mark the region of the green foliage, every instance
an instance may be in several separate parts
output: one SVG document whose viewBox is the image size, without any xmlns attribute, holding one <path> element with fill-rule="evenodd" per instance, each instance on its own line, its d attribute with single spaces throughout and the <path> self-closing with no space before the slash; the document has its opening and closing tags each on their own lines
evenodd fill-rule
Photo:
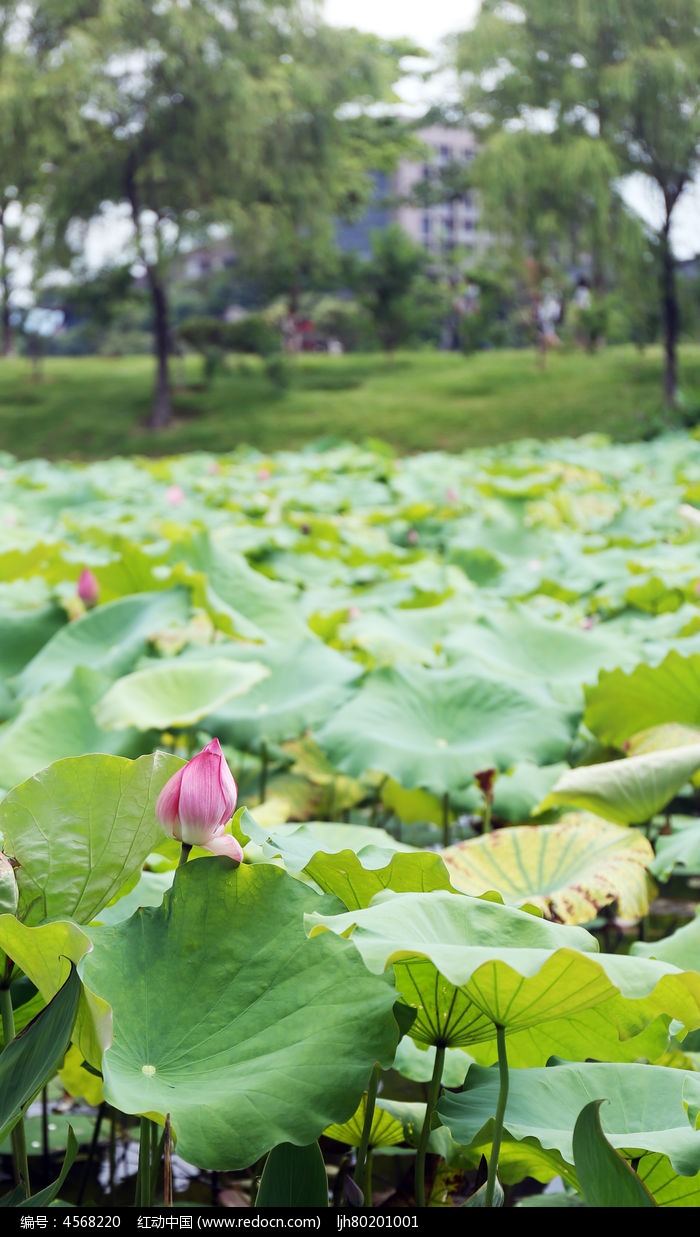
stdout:
<svg viewBox="0 0 700 1237">
<path fill-rule="evenodd" d="M 546 372 L 538 370 L 530 353 L 523 350 L 482 350 L 468 357 L 430 349 L 398 353 L 390 364 L 382 354 L 299 356 L 293 368 L 296 382 L 286 392 L 283 421 L 264 371 L 253 357 L 242 366 L 230 365 L 207 390 L 198 390 L 202 366 L 198 358 L 184 358 L 181 388 L 173 395 L 177 422 L 157 438 L 144 437 L 141 425 L 151 399 L 151 362 L 147 357 L 94 358 L 46 358 L 42 382 L 27 385 L 26 362 L 10 358 L 0 366 L 0 441 L 20 458 L 46 457 L 85 460 L 132 454 L 151 456 L 201 450 L 224 451 L 247 446 L 264 452 L 299 448 L 324 435 L 358 443 L 377 437 L 401 453 L 442 448 L 456 451 L 532 437 L 543 438 L 600 432 L 619 442 L 651 437 L 679 422 L 664 412 L 659 394 L 663 361 L 658 346 L 638 350 L 632 347 L 604 347 L 593 357 L 561 351 L 549 358 Z M 682 348 L 688 411 L 700 406 L 700 354 L 694 344 Z M 345 375 L 343 385 L 331 387 L 338 371 Z"/>
<path fill-rule="evenodd" d="M 376 335 L 383 349 L 390 353 L 401 347 L 407 347 L 431 333 L 435 333 L 445 307 L 445 298 L 427 277 L 427 254 L 397 224 L 372 233 L 372 259 L 348 265 L 349 278 L 373 323 Z"/>
<path fill-rule="evenodd" d="M 609 288 L 619 263 L 621 231 L 629 230 L 629 213 L 617 203 L 626 174 L 639 173 L 655 186 L 660 204 L 657 222 L 649 230 L 659 261 L 655 296 L 667 351 L 663 387 L 665 404 L 673 409 L 678 403 L 677 350 L 680 330 L 678 293 L 669 236 L 677 207 L 698 169 L 700 117 L 697 82 L 700 63 L 700 7 L 697 0 L 682 0 L 669 11 L 639 0 L 624 4 L 595 0 L 564 9 L 546 0 L 522 0 L 515 8 L 484 0 L 474 30 L 455 40 L 455 60 L 463 76 L 465 109 L 478 115 L 486 139 L 472 172 L 500 232 L 520 244 L 537 265 L 580 264 L 585 254 L 590 258 L 595 290 Z M 589 340 L 598 339 L 601 323 L 587 323 Z M 634 326 L 640 343 L 645 341 L 644 318 Z M 546 130 L 531 117 L 547 115 Z"/>
</svg>

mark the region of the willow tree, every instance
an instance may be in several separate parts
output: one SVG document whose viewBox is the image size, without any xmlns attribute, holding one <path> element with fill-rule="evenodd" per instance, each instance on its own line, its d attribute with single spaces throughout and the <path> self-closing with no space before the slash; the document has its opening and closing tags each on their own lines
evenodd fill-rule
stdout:
<svg viewBox="0 0 700 1237">
<path fill-rule="evenodd" d="M 185 5 L 173 0 L 101 0 L 97 12 L 73 25 L 62 55 L 74 65 L 76 103 L 81 119 L 80 140 L 67 144 L 55 184 L 52 211 L 67 236 L 77 221 L 90 222 L 100 211 L 121 209 L 131 222 L 133 257 L 150 294 L 156 367 L 154 398 L 146 424 L 153 429 L 166 427 L 172 418 L 170 363 L 172 340 L 169 281 L 172 264 L 187 237 L 203 235 L 244 191 L 248 193 L 261 157 L 262 124 L 273 77 L 297 30 L 316 15 L 315 5 L 296 0 L 191 0 Z"/>
<path fill-rule="evenodd" d="M 650 240 L 661 255 L 659 293 L 665 352 L 664 397 L 670 408 L 677 402 L 679 317 L 671 234 L 677 207 L 697 171 L 700 140 L 700 0 L 671 0 L 660 6 L 645 0 L 574 0 L 565 6 L 554 0 L 520 0 L 506 5 L 499 0 L 484 0 L 474 29 L 451 39 L 453 58 L 461 77 L 465 110 L 472 114 L 486 145 L 505 129 L 514 143 L 529 141 L 533 131 L 547 132 L 563 161 L 574 143 L 586 139 L 600 150 L 600 171 L 608 176 L 612 193 L 620 195 L 626 175 L 640 173 L 654 186 L 659 200 L 659 221 Z M 606 196 L 597 193 L 589 203 L 587 212 L 594 280 L 601 281 L 615 241 Z"/>
<path fill-rule="evenodd" d="M 26 283 L 35 266 L 35 240 L 38 229 L 45 219 L 46 193 L 56 151 L 61 147 L 70 119 L 71 106 L 67 98 L 67 82 L 59 51 L 72 15 L 77 11 L 78 0 L 47 0 L 43 7 L 26 0 L 0 0 L 0 224 L 0 300 L 1 350 L 6 357 L 12 350 L 12 305 L 18 283 Z"/>
<path fill-rule="evenodd" d="M 261 141 L 255 174 L 233 214 L 233 233 L 239 272 L 252 277 L 268 295 L 284 295 L 292 337 L 303 291 L 337 286 L 341 278 L 337 242 L 338 223 L 360 219 L 375 195 L 376 173 L 392 171 L 400 155 L 415 146 L 411 125 L 396 116 L 394 86 L 402 76 L 402 58 L 420 50 L 405 40 L 387 41 L 366 33 L 321 24 L 298 31 L 270 77 L 261 115 Z"/>
</svg>

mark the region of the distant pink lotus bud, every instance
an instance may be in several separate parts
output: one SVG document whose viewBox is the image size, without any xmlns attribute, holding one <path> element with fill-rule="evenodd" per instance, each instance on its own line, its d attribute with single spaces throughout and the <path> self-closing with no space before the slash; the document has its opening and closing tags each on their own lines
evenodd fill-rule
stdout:
<svg viewBox="0 0 700 1237">
<path fill-rule="evenodd" d="M 360 617 L 362 612 L 360 608 L 355 605 L 351 605 L 348 609 L 347 615 L 349 620 L 354 620 Z"/>
<path fill-rule="evenodd" d="M 94 574 L 89 568 L 85 568 L 81 573 L 77 585 L 77 595 L 87 608 L 91 608 L 97 603 L 99 596 L 99 584 Z"/>
<path fill-rule="evenodd" d="M 407 542 L 411 545 L 416 545 L 419 540 L 419 535 L 418 531 L 414 528 L 410 528 L 406 534 L 406 538 Z"/>
<path fill-rule="evenodd" d="M 451 503 L 457 503 L 459 496 L 457 489 L 453 486 L 449 486 L 446 490 L 445 494 L 447 501 Z"/>
<path fill-rule="evenodd" d="M 179 505 L 185 500 L 185 492 L 179 485 L 173 485 L 168 488 L 165 495 L 166 501 L 172 505 Z"/>
<path fill-rule="evenodd" d="M 257 472 L 257 479 L 261 481 L 265 481 L 271 478 L 271 470 L 266 467 L 261 467 Z"/>
<path fill-rule="evenodd" d="M 169 836 L 188 845 L 197 845 L 214 853 L 226 855 L 238 862 L 243 861 L 243 852 L 238 842 L 232 835 L 223 833 L 225 826 L 235 811 L 237 800 L 237 787 L 221 749 L 219 740 L 214 738 L 201 751 L 171 777 L 159 794 L 155 810 L 158 821 Z"/>
</svg>

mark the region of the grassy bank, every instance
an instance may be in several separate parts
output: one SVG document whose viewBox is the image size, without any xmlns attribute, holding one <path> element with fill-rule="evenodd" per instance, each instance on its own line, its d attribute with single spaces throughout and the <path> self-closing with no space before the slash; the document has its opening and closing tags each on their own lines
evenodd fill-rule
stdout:
<svg viewBox="0 0 700 1237">
<path fill-rule="evenodd" d="M 235 361 L 206 388 L 201 387 L 199 361 L 193 357 L 174 365 L 176 418 L 171 427 L 157 433 L 143 429 L 152 390 L 153 363 L 150 357 L 47 359 L 37 381 L 25 359 L 0 360 L 0 447 L 21 458 L 96 459 L 116 455 L 167 455 L 199 450 L 225 452 L 244 444 L 267 452 L 297 448 L 328 435 L 357 442 L 376 436 L 401 453 L 438 449 L 454 451 L 527 437 L 548 438 L 602 431 L 615 440 L 636 440 L 665 425 L 661 401 L 661 353 L 656 347 L 640 353 L 631 347 L 608 348 L 593 356 L 564 351 L 550 356 L 543 370 L 532 352 L 484 352 L 469 356 L 437 352 L 402 353 L 390 361 L 381 355 L 305 356 L 292 363 L 290 387 L 276 391 L 256 360 Z M 681 371 L 684 395 L 691 407 L 700 402 L 700 346 L 682 350 Z"/>
</svg>

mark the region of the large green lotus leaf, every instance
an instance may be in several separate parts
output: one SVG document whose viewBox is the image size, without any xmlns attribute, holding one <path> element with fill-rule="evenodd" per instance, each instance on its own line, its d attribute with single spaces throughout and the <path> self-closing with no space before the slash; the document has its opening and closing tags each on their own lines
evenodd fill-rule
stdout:
<svg viewBox="0 0 700 1237">
<path fill-rule="evenodd" d="M 104 694 L 112 681 L 106 676 L 90 668 L 77 667 L 66 683 L 48 687 L 36 696 L 28 699 L 17 716 L 0 729 L 0 788 L 9 789 L 59 759 L 81 755 L 86 752 L 100 752 L 134 756 L 143 752 L 143 738 L 136 730 L 106 731 L 97 726 L 92 712 L 93 706 Z"/>
<path fill-rule="evenodd" d="M 513 826 L 454 844 L 440 852 L 454 886 L 476 896 L 490 890 L 498 890 L 506 903 L 521 906 L 526 903 L 538 907 L 548 919 L 570 924 L 586 924 L 594 920 L 602 909 L 616 902 L 616 917 L 636 922 L 645 916 L 656 890 L 647 870 L 654 857 L 653 847 L 641 832 L 615 825 L 587 813 L 570 813 L 553 825 Z"/>
<path fill-rule="evenodd" d="M 560 1063 L 549 1067 L 509 1071 L 509 1084 L 504 1123 L 512 1138 L 535 1138 L 543 1148 L 556 1148 L 568 1163 L 574 1164 L 573 1133 L 578 1115 L 592 1098 L 606 1100 L 599 1112 L 604 1134 L 613 1147 L 637 1155 L 641 1150 L 667 1155 L 676 1173 L 692 1176 L 700 1170 L 700 1132 L 688 1121 L 687 1104 L 700 1103 L 700 1078 L 688 1071 L 636 1063 L 588 1063 Z M 461 1093 L 444 1094 L 438 1104 L 438 1114 L 458 1142 L 470 1143 L 496 1111 L 499 1089 L 499 1070 L 486 1068 L 471 1066 Z"/>
<path fill-rule="evenodd" d="M 135 874 L 163 835 L 155 816 L 155 803 L 160 790 L 183 763 L 179 758 L 160 751 L 133 760 L 104 754 L 92 754 L 56 762 L 13 789 L 0 804 L 0 827 L 6 853 L 18 861 L 19 918 L 30 926 L 52 919 L 69 918 L 80 924 L 89 924 Z"/>
<path fill-rule="evenodd" d="M 166 592 L 147 593 L 124 598 L 99 606 L 61 628 L 36 655 L 16 678 L 14 684 L 19 697 L 31 696 L 52 684 L 65 682 L 77 666 L 91 667 L 112 678 L 116 678 L 128 671 L 148 648 L 149 637 L 161 627 L 185 619 L 189 613 L 189 597 L 184 589 L 173 589 Z"/>
<path fill-rule="evenodd" d="M 203 723 L 206 730 L 244 750 L 258 749 L 263 742 L 279 743 L 296 738 L 342 705 L 351 691 L 351 684 L 363 673 L 362 667 L 319 641 L 310 638 L 294 645 L 286 644 L 260 649 L 257 659 L 269 669 L 267 677 L 253 685 L 243 697 L 227 702 L 213 710 Z"/>
<path fill-rule="evenodd" d="M 674 814 L 671 820 L 670 833 L 660 835 L 655 842 L 656 855 L 651 865 L 651 871 L 660 881 L 666 882 L 675 871 L 692 875 L 700 872 L 700 820 L 696 817 L 686 817 Z"/>
<path fill-rule="evenodd" d="M 118 895 L 109 905 L 104 907 L 93 922 L 101 924 L 112 925 L 129 918 L 140 907 L 161 905 L 164 893 L 171 887 L 174 874 L 174 868 L 164 871 L 143 871 L 132 889 L 127 886 L 128 892 Z"/>
<path fill-rule="evenodd" d="M 124 676 L 111 686 L 94 708 L 96 720 L 105 730 L 137 727 L 143 730 L 164 730 L 172 726 L 190 726 L 196 724 L 233 696 L 243 694 L 269 674 L 268 668 L 257 662 L 237 662 L 213 656 L 199 661 L 168 659 Z"/>
<path fill-rule="evenodd" d="M 36 987 L 44 1004 L 51 1001 L 66 980 L 70 964 L 78 964 L 80 960 L 91 948 L 91 942 L 77 925 L 68 921 L 56 921 L 36 927 L 27 927 L 13 916 L 3 914 L 0 918 L 0 949 L 12 958 L 17 968 L 27 976 Z M 80 1046 L 81 1057 L 98 1066 L 102 1052 L 111 1040 L 112 1028 L 111 1012 L 108 1006 L 82 985 L 73 1039 Z M 24 1007 L 20 1007 L 17 1027 L 24 1025 Z"/>
<path fill-rule="evenodd" d="M 455 626 L 443 641 L 443 649 L 453 660 L 459 658 L 476 673 L 487 669 L 495 675 L 512 681 L 513 677 L 534 678 L 554 686 L 565 683 L 568 690 L 595 679 L 601 669 L 619 667 L 623 656 L 630 665 L 638 659 L 632 649 L 625 651 L 618 636 L 611 634 L 601 627 L 584 630 L 542 618 L 521 604 L 507 610 L 499 610 L 472 623 Z"/>
<path fill-rule="evenodd" d="M 114 1042 L 103 1058 L 104 1098 L 124 1113 L 170 1114 L 180 1156 L 199 1167 L 225 1170 L 247 1167 L 281 1141 L 303 1146 L 316 1139 L 329 1124 L 346 1121 L 355 1110 L 375 1064 L 390 1067 L 400 1032 L 392 1011 L 396 995 L 392 986 L 368 973 L 352 944 L 328 933 L 322 942 L 306 938 L 302 916 L 318 903 L 320 896 L 273 864 L 237 865 L 222 857 L 196 859 L 180 867 L 162 907 L 141 909 L 129 920 L 115 926 L 91 928 L 94 950 L 82 960 L 82 977 L 114 1010 Z M 187 991 L 185 1003 L 177 995 Z"/>
<path fill-rule="evenodd" d="M 563 805 L 588 811 L 621 825 L 646 823 L 662 810 L 700 768 L 700 743 L 673 749 L 649 752 L 641 755 L 572 768 L 563 774 L 535 810 L 538 814 Z"/>
<path fill-rule="evenodd" d="M 664 723 L 634 735 L 629 740 L 625 741 L 625 751 L 628 756 L 640 755 L 647 752 L 665 750 L 682 746 L 692 746 L 700 743 L 700 728 L 680 725 L 673 723 Z M 696 773 L 690 779 L 691 783 L 696 786 L 700 785 L 700 773 Z"/>
<path fill-rule="evenodd" d="M 419 894 L 383 892 L 368 908 L 335 915 L 312 914 L 306 918 L 309 934 L 330 931 L 351 937 L 370 971 L 381 973 L 392 966 L 401 998 L 418 1012 L 409 1032 L 418 1042 L 469 1048 L 494 1037 L 496 1024 L 516 1035 L 548 1023 L 549 1054 L 563 1055 L 590 1021 L 590 1035 L 582 1038 L 588 1056 L 599 1030 L 596 1007 L 604 1007 L 606 1020 L 619 1039 L 640 1034 L 658 1019 L 675 1018 L 690 1031 L 700 1024 L 700 974 L 648 959 L 599 954 L 596 939 L 583 928 L 556 924 L 503 904 L 438 890 Z M 540 1046 L 536 1039 L 524 1047 L 536 1057 Z"/>
<path fill-rule="evenodd" d="M 313 734 L 315 739 L 340 769 L 356 776 L 372 769 L 389 775 L 408 788 L 422 787 L 436 794 L 457 794 L 472 785 L 474 772 L 487 767 L 506 769 L 518 758 L 549 764 L 566 756 L 572 739 L 572 720 L 545 689 L 531 684 L 515 687 L 505 682 L 465 673 L 456 665 L 445 671 L 420 667 L 384 668 L 370 673 L 353 698 Z"/>
<path fill-rule="evenodd" d="M 55 603 L 34 609 L 3 610 L 0 614 L 0 678 L 7 679 L 21 671 L 26 665 L 51 639 L 66 622 L 66 615 Z"/>
<path fill-rule="evenodd" d="M 669 1026 L 669 1017 L 658 1012 L 658 1004 L 645 1006 L 646 1016 L 652 1018 L 642 1030 L 631 1029 L 624 1021 L 635 1023 L 633 1006 L 621 1007 L 620 998 L 613 998 L 597 1006 L 569 1016 L 565 1019 L 554 1019 L 522 1031 L 508 1033 L 508 1061 L 513 1068 L 527 1068 L 545 1066 L 553 1057 L 560 1056 L 570 1060 L 592 1060 L 623 1062 L 647 1061 L 660 1064 L 692 1068 L 692 1062 L 681 1053 L 674 1061 L 669 1058 L 669 1046 L 672 1041 Z M 497 1063 L 498 1056 L 496 1039 L 469 1045 L 469 1054 L 480 1065 L 489 1066 Z"/>
<path fill-rule="evenodd" d="M 239 549 L 236 530 L 229 527 L 215 530 L 211 535 L 200 534 L 187 548 L 184 556 L 189 567 L 200 574 L 205 586 L 204 602 L 214 618 L 231 614 L 234 630 L 250 638 L 257 632 L 257 638 L 298 639 L 309 632 L 297 606 L 297 590 L 277 579 L 270 579 L 251 566 Z M 177 557 L 184 557 L 179 547 Z M 173 578 L 179 578 L 176 570 Z"/>
<path fill-rule="evenodd" d="M 585 689 L 584 724 L 605 744 L 622 748 L 626 741 L 639 732 L 666 723 L 700 726 L 700 652 L 685 656 L 673 648 L 659 665 L 640 664 L 628 673 L 621 669 L 601 672 L 597 684 Z"/>
<path fill-rule="evenodd" d="M 323 892 L 334 894 L 350 910 L 368 906 L 375 895 L 386 889 L 402 892 L 411 892 L 450 888 L 450 876 L 441 856 L 427 852 L 396 853 L 385 867 L 379 868 L 369 865 L 365 867 L 355 851 L 346 850 L 330 854 L 323 851 L 316 852 L 303 869 Z"/>
<path fill-rule="evenodd" d="M 659 959 L 672 964 L 683 970 L 700 970 L 700 908 L 697 907 L 694 918 L 663 938 L 655 941 L 634 941 L 630 947 L 630 953 L 634 956 Z"/>
<path fill-rule="evenodd" d="M 249 840 L 260 848 L 260 856 L 267 861 L 280 857 L 289 871 L 302 872 L 317 851 L 332 855 L 348 850 L 362 855 L 365 866 L 381 867 L 396 852 L 417 853 L 414 848 L 398 841 L 382 829 L 366 826 L 316 821 L 275 825 L 272 829 L 262 827 L 246 808 L 235 816 L 232 832 L 244 846 Z"/>
<path fill-rule="evenodd" d="M 349 620 L 340 627 L 339 636 L 343 646 L 353 651 L 360 650 L 369 655 L 373 665 L 416 664 L 426 666 L 438 666 L 446 662 L 440 647 L 441 634 L 448 629 L 446 615 L 454 610 L 446 604 L 423 611 L 384 608 L 366 611 L 364 597 L 362 612 Z"/>
<path fill-rule="evenodd" d="M 638 1176 L 653 1196 L 658 1206 L 665 1207 L 700 1207 L 700 1172 L 691 1176 L 681 1175 L 674 1172 L 668 1158 L 669 1157 L 647 1153 L 640 1156 L 636 1162 L 636 1171 Z"/>
</svg>

